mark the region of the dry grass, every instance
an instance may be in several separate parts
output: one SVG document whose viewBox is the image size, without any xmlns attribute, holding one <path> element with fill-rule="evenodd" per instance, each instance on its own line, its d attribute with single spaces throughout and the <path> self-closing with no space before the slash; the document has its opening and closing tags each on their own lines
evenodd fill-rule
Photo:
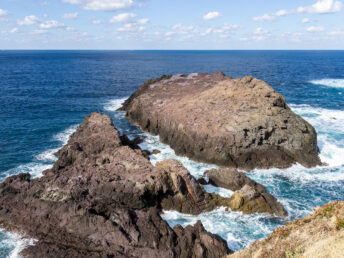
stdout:
<svg viewBox="0 0 344 258">
<path fill-rule="evenodd" d="M 284 226 L 276 229 L 272 234 L 265 239 L 254 243 L 249 247 L 243 250 L 228 256 L 228 258 L 250 257 L 255 258 L 271 257 L 292 258 L 301 257 L 314 258 L 318 257 L 329 258 L 337 258 L 344 257 L 344 201 L 332 202 L 314 210 L 312 214 L 300 219 L 288 223 Z"/>
</svg>

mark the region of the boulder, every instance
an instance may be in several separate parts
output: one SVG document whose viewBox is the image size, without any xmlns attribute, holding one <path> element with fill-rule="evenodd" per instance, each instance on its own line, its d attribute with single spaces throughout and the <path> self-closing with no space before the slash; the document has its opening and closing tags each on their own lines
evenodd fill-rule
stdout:
<svg viewBox="0 0 344 258">
<path fill-rule="evenodd" d="M 259 192 L 266 192 L 266 190 L 264 186 L 258 183 L 251 179 L 242 172 L 241 172 L 234 168 L 226 168 L 224 169 L 213 169 L 205 171 L 205 176 L 206 174 L 209 178 L 209 183 L 215 186 L 221 187 L 234 191 L 240 190 L 244 185 L 247 185 L 255 187 Z"/>
<path fill-rule="evenodd" d="M 160 217 L 161 209 L 169 199 L 173 199 L 176 195 L 188 204 L 189 208 L 184 210 L 199 213 L 201 209 L 196 195 L 203 193 L 195 183 L 193 178 L 184 170 L 180 173 L 167 166 L 163 169 L 152 166 L 142 150 L 137 146 L 138 140 L 128 141 L 127 137 L 121 136 L 108 116 L 97 113 L 90 114 L 70 138 L 67 144 L 57 153 L 58 159 L 52 169 L 46 170 L 41 178 L 32 179 L 29 174 L 22 174 L 9 177 L 0 184 L 0 224 L 9 230 L 13 230 L 38 240 L 35 245 L 26 247 L 21 254 L 26 257 L 221 257 L 230 252 L 225 241 L 218 236 L 207 232 L 200 223 L 183 229 L 179 225 L 173 229 Z M 171 208 L 184 211 L 179 205 L 170 205 Z M 192 186 L 190 193 L 186 186 Z"/>
<path fill-rule="evenodd" d="M 139 125 L 142 129 L 160 137 L 161 141 L 170 145 L 177 154 L 187 156 L 193 160 L 249 170 L 256 168 L 268 168 L 273 167 L 286 168 L 297 162 L 307 167 L 317 166 L 321 164 L 318 153 L 316 132 L 312 126 L 289 108 L 284 97 L 265 82 L 249 76 L 237 79 L 233 79 L 220 72 L 210 74 L 198 74 L 163 76 L 161 78 L 147 81 L 123 104 L 122 108 L 131 122 Z"/>
<path fill-rule="evenodd" d="M 231 168 L 225 169 L 212 169 L 205 172 L 206 175 L 208 175 L 210 184 L 228 189 L 234 191 L 235 191 L 227 204 L 234 211 L 241 211 L 248 214 L 257 212 L 262 213 L 266 212 L 279 217 L 284 218 L 288 215 L 287 211 L 284 208 L 278 201 L 275 197 L 268 193 L 265 187 L 246 176 L 243 172 L 240 172 L 235 169 Z"/>
</svg>

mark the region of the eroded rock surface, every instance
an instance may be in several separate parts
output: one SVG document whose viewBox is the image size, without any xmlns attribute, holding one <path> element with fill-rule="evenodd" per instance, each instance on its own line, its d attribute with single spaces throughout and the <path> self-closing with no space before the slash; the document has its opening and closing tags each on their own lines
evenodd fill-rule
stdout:
<svg viewBox="0 0 344 258">
<path fill-rule="evenodd" d="M 249 76 L 239 79 L 233 79 L 220 72 L 211 74 L 197 74 L 166 76 L 148 81 L 135 92 L 124 104 L 121 110 L 125 110 L 130 121 L 137 124 L 144 130 L 160 136 L 161 141 L 169 144 L 179 155 L 185 155 L 195 160 L 231 167 L 236 167 L 248 170 L 255 168 L 279 167 L 283 168 L 288 167 L 297 162 L 307 167 L 315 166 L 321 164 L 318 155 L 316 132 L 310 124 L 291 111 L 282 95 L 273 90 L 267 83 Z"/>
<path fill-rule="evenodd" d="M 225 169 L 212 169 L 205 172 L 209 178 L 209 183 L 213 184 L 213 185 L 225 188 L 230 190 L 235 191 L 231 197 L 228 204 L 233 211 L 241 211 L 245 213 L 257 213 L 255 212 L 263 213 L 265 212 L 284 218 L 288 215 L 287 211 L 284 208 L 278 201 L 275 197 L 268 193 L 265 187 L 246 176 L 243 172 L 240 172 L 235 169 L 231 168 Z"/>
<path fill-rule="evenodd" d="M 126 136 L 120 136 L 108 116 L 97 113 L 93 113 L 85 119 L 78 129 L 70 138 L 67 144 L 57 153 L 58 159 L 52 169 L 46 170 L 42 178 L 32 179 L 29 174 L 22 174 L 10 177 L 0 184 L 0 222 L 3 227 L 23 233 L 38 240 L 36 245 L 28 247 L 22 252 L 25 257 L 220 257 L 229 252 L 226 242 L 218 236 L 207 232 L 200 222 L 193 226 L 189 226 L 184 229 L 178 225 L 172 230 L 160 216 L 161 208 L 167 200 L 177 195 L 180 200 L 188 204 L 188 208 L 183 210 L 182 206 L 169 206 L 171 208 L 192 213 L 201 211 L 202 192 L 187 172 L 171 171 L 152 166 L 144 152 L 138 148 L 137 141 L 130 141 Z M 197 195 L 195 203 L 193 194 Z M 187 187 L 191 185 L 190 192 Z"/>
</svg>

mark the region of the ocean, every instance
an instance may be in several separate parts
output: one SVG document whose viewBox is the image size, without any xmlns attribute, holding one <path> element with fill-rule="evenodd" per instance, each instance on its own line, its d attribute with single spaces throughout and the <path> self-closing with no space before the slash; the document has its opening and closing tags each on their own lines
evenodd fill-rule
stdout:
<svg viewBox="0 0 344 258">
<path fill-rule="evenodd" d="M 123 113 L 116 110 L 126 98 L 136 90 L 144 81 L 166 74 L 213 72 L 222 71 L 231 77 L 242 77 L 246 75 L 252 75 L 267 82 L 277 91 L 283 94 L 291 108 L 314 126 L 318 134 L 318 142 L 321 160 L 329 166 L 308 169 L 297 164 L 287 169 L 254 170 L 246 175 L 265 186 L 286 208 L 289 213 L 288 219 L 284 220 L 265 214 L 244 215 L 239 212 L 227 212 L 222 208 L 195 216 L 182 214 L 175 211 L 164 211 L 163 218 L 172 226 L 179 224 L 185 226 L 201 220 L 208 231 L 219 234 L 227 241 L 230 248 L 234 250 L 242 249 L 258 239 L 263 238 L 287 221 L 309 214 L 313 208 L 331 201 L 344 200 L 344 51 L 0 51 L 0 181 L 11 175 L 29 171 L 34 177 L 41 176 L 43 170 L 50 168 L 56 159 L 53 154 L 66 143 L 70 134 L 74 132 L 85 116 L 92 112 L 97 111 L 108 114 L 112 117 L 117 128 L 130 137 L 140 136 L 145 139 L 141 146 L 149 150 L 160 149 L 161 153 L 152 157 L 152 163 L 168 158 L 177 158 L 186 166 L 195 177 L 200 177 L 205 170 L 216 166 L 192 161 L 185 157 L 178 157 L 170 147 L 161 143 L 158 137 L 144 133 L 138 128 L 129 124 Z M 0 257 L 16 257 L 25 245 L 33 244 L 34 240 L 23 239 L 18 235 L 0 230 Z M 207 186 L 206 191 L 216 192 L 224 196 L 230 196 L 232 192 L 222 188 Z"/>
</svg>

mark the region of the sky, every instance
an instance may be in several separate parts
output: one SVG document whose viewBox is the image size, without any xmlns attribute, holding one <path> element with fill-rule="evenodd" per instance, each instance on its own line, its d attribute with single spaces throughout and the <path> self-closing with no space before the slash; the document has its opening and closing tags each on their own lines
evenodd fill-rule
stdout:
<svg viewBox="0 0 344 258">
<path fill-rule="evenodd" d="M 0 49 L 107 49 L 111 50 L 170 49 L 176 50 L 183 49 L 220 49 L 344 49 L 344 0 L 242 0 L 238 1 L 226 0 L 48 0 L 0 0 Z"/>
</svg>

